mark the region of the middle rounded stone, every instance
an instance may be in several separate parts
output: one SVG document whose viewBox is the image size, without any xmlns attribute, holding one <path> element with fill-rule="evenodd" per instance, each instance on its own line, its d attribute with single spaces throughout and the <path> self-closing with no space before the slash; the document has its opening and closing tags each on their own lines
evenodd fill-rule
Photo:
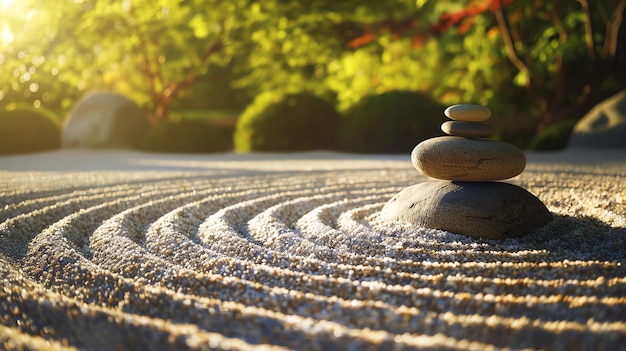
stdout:
<svg viewBox="0 0 626 351">
<path fill-rule="evenodd" d="M 526 159 L 523 151 L 515 146 L 507 143 L 497 141 L 472 139 L 454 136 L 444 136 L 425 140 L 416 146 L 411 155 L 413 166 L 426 175 L 438 179 L 458 181 L 475 181 L 480 182 L 507 179 L 517 176 L 525 169 Z"/>
</svg>

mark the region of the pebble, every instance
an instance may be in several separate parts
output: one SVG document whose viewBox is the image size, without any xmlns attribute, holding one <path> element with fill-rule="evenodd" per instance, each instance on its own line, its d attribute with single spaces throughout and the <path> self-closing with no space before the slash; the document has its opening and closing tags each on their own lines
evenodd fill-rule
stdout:
<svg viewBox="0 0 626 351">
<path fill-rule="evenodd" d="M 457 105 L 453 105 L 447 108 L 443 113 L 449 118 L 457 121 L 474 122 L 479 122 L 484 121 L 490 118 L 491 114 L 491 110 L 488 108 L 480 105 L 466 104 L 459 104 Z"/>
<path fill-rule="evenodd" d="M 482 123 L 467 122 L 457 121 L 446 121 L 441 126 L 441 130 L 448 135 L 464 137 L 473 138 L 483 138 L 491 136 L 494 132 L 494 128 L 490 125 Z"/>
<path fill-rule="evenodd" d="M 552 220 L 551 214 L 540 200 L 523 188 L 508 183 L 496 182 L 472 183 L 458 182 L 424 182 L 406 188 L 399 193 L 384 206 L 380 214 L 381 218 L 408 222 L 417 226 L 443 230 L 476 238 L 499 239 L 518 237 L 532 232 Z"/>
<path fill-rule="evenodd" d="M 411 156 L 414 167 L 426 175 L 438 179 L 460 181 L 473 181 L 478 182 L 508 179 L 518 175 L 524 170 L 526 163 L 524 152 L 520 149 L 510 144 L 497 141 L 472 139 L 454 136 L 444 136 L 425 140 L 414 148 Z"/>
</svg>

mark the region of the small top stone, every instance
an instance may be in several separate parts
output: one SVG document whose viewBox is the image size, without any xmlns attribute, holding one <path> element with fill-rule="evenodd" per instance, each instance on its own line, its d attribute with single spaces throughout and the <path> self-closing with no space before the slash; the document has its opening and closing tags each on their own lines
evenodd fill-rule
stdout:
<svg viewBox="0 0 626 351">
<path fill-rule="evenodd" d="M 466 104 L 456 104 L 458 105 L 453 105 L 447 108 L 443 113 L 449 118 L 457 121 L 472 122 L 479 122 L 484 121 L 490 118 L 491 114 L 491 110 L 488 108 L 480 105 Z"/>
</svg>

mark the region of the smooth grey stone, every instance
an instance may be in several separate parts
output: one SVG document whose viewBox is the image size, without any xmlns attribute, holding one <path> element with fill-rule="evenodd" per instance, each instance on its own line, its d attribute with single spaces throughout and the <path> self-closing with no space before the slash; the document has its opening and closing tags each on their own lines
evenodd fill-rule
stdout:
<svg viewBox="0 0 626 351">
<path fill-rule="evenodd" d="M 419 183 L 403 190 L 385 204 L 380 214 L 381 219 L 400 220 L 417 226 L 443 230 L 476 238 L 497 239 L 518 237 L 532 232 L 552 220 L 552 216 L 544 204 L 536 197 L 524 189 L 511 184 L 499 182 L 447 182 L 439 181 Z"/>
<path fill-rule="evenodd" d="M 488 108 L 480 105 L 468 104 L 456 104 L 458 105 L 453 105 L 447 108 L 443 113 L 449 118 L 458 121 L 475 122 L 479 122 L 484 121 L 490 118 L 491 114 L 491 110 Z"/>
<path fill-rule="evenodd" d="M 139 108 L 133 101 L 120 94 L 99 92 L 87 96 L 79 101 L 72 110 L 62 130 L 62 147 L 101 148 L 132 148 L 138 146 L 144 134 L 150 127 L 146 113 Z"/>
<path fill-rule="evenodd" d="M 575 126 L 568 143 L 568 148 L 608 149 L 608 148 L 621 149 L 626 148 L 626 89 L 623 90 L 597 105 L 586 114 Z"/>
<path fill-rule="evenodd" d="M 453 136 L 444 136 L 425 140 L 417 145 L 412 152 L 411 158 L 414 166 L 425 175 L 439 179 L 461 181 L 489 181 L 507 179 L 518 175 L 525 169 L 526 161 L 524 152 L 515 146 L 510 144 L 498 141 L 475 139 Z"/>
<path fill-rule="evenodd" d="M 441 130 L 448 135 L 472 138 L 483 138 L 491 136 L 494 132 L 494 128 L 490 125 L 482 123 L 473 122 L 451 121 L 446 121 L 441 126 Z"/>
</svg>

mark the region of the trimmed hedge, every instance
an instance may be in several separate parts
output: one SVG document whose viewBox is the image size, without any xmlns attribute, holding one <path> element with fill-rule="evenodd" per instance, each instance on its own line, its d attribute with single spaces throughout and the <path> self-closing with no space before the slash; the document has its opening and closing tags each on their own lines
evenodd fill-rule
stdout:
<svg viewBox="0 0 626 351">
<path fill-rule="evenodd" d="M 440 126 L 445 119 L 443 112 L 446 107 L 425 94 L 412 91 L 391 91 L 382 94 L 369 96 L 349 110 L 342 119 L 338 134 L 337 147 L 340 151 L 363 153 L 409 153 L 421 141 L 436 136 L 441 135 Z"/>
<path fill-rule="evenodd" d="M 164 121 L 153 127 L 145 134 L 140 143 L 139 149 L 143 151 L 153 152 L 174 153 L 204 153 L 223 152 L 231 150 L 232 146 L 232 142 L 230 136 L 232 131 L 227 129 L 209 125 L 210 124 L 197 120 L 183 120 L 179 121 Z"/>
<path fill-rule="evenodd" d="M 57 149 L 61 147 L 61 132 L 59 126 L 47 116 L 43 113 L 34 110 L 24 109 L 17 109 L 19 110 L 0 111 L 0 154 L 15 154 L 35 152 Z"/>
<path fill-rule="evenodd" d="M 336 133 L 340 117 L 333 105 L 321 98 L 309 93 L 288 94 L 277 100 L 268 99 L 261 97 L 256 99 L 244 112 L 238 122 L 234 135 L 235 150 L 239 152 L 262 151 L 300 151 L 326 149 L 333 149 Z"/>
</svg>

